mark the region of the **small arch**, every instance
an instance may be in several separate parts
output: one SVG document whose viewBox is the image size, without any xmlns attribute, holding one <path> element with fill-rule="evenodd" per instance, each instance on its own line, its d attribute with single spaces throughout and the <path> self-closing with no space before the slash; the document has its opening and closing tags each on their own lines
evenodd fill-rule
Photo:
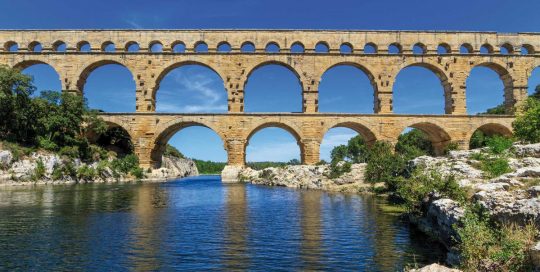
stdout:
<svg viewBox="0 0 540 272">
<path fill-rule="evenodd" d="M 48 91 L 61 92 L 62 88 L 62 83 L 59 74 L 55 68 L 51 65 L 47 63 L 42 61 L 32 60 L 27 60 L 18 63 L 12 67 L 19 70 L 24 74 L 28 75 L 32 77 L 32 82 L 35 87 L 35 91 L 32 95 L 39 96 L 44 91 Z"/>
<path fill-rule="evenodd" d="M 471 54 L 475 51 L 474 50 L 471 44 L 467 43 L 465 43 L 461 45 L 460 49 L 460 53 L 463 54 Z"/>
<path fill-rule="evenodd" d="M 352 54 L 353 52 L 353 46 L 349 43 L 343 43 L 342 45 L 341 43 L 340 49 L 340 53 L 343 54 Z"/>
<path fill-rule="evenodd" d="M 171 44 L 171 48 L 173 53 L 184 53 L 186 49 L 185 43 L 184 43 L 181 41 L 176 41 Z"/>
<path fill-rule="evenodd" d="M 424 44 L 420 43 L 415 43 L 417 44 L 413 45 L 412 52 L 417 55 L 422 55 L 427 53 L 427 48 Z"/>
<path fill-rule="evenodd" d="M 305 48 L 303 44 L 300 42 L 295 42 L 291 45 L 290 52 L 293 53 L 303 53 L 305 52 Z"/>
<path fill-rule="evenodd" d="M 438 156 L 443 155 L 446 147 L 452 140 L 450 136 L 444 129 L 437 125 L 429 122 L 420 122 L 407 126 L 411 128 L 417 129 L 423 132 L 427 135 L 429 140 L 431 141 L 434 154 Z"/>
<path fill-rule="evenodd" d="M 402 54 L 402 48 L 401 44 L 397 43 L 393 43 L 389 45 L 388 49 L 388 53 L 391 54 Z"/>
<path fill-rule="evenodd" d="M 131 75 L 133 75 L 132 71 L 126 66 L 123 64 L 119 62 L 112 60 L 100 60 L 90 64 L 84 68 L 79 77 L 77 84 L 77 88 L 82 92 L 86 83 L 86 81 L 89 75 L 95 70 L 103 66 L 111 64 L 118 65 L 122 66 L 123 67 L 128 70 Z"/>
<path fill-rule="evenodd" d="M 507 43 L 504 43 L 500 48 L 500 53 L 503 55 L 510 55 L 514 53 L 514 48 L 511 44 Z"/>
<path fill-rule="evenodd" d="M 37 42 L 38 41 L 34 41 L 30 43 L 28 47 L 29 51 L 34 52 L 41 52 L 43 48 L 42 47 L 41 43 Z"/>
<path fill-rule="evenodd" d="M 480 54 L 492 54 L 494 51 L 494 49 L 492 45 L 485 43 L 487 44 L 483 44 L 480 49 Z"/>
<path fill-rule="evenodd" d="M 378 53 L 378 48 L 376 44 L 371 42 L 368 42 L 364 47 L 364 53 L 367 54 L 374 54 Z"/>
<path fill-rule="evenodd" d="M 161 42 L 157 41 L 153 41 L 149 43 L 149 51 L 153 53 L 159 53 L 163 52 L 163 46 Z"/>
<path fill-rule="evenodd" d="M 60 40 L 54 42 L 52 46 L 53 47 L 53 51 L 58 52 L 66 52 L 67 47 L 66 43 Z"/>
<path fill-rule="evenodd" d="M 318 53 L 329 53 L 329 46 L 327 42 L 321 41 L 322 42 L 318 42 L 315 47 L 315 52 Z"/>
<path fill-rule="evenodd" d="M 126 43 L 125 47 L 125 51 L 128 52 L 139 52 L 140 48 L 139 44 L 138 43 L 134 41 L 129 41 L 131 42 Z"/>
<path fill-rule="evenodd" d="M 534 47 L 532 45 L 528 44 L 523 44 L 520 51 L 522 55 L 532 55 L 536 53 Z"/>
<path fill-rule="evenodd" d="M 196 43 L 195 42 L 194 48 L 196 53 L 207 53 L 208 51 L 208 46 L 204 41 L 200 41 Z"/>
<path fill-rule="evenodd" d="M 231 52 L 231 46 L 228 42 L 224 41 L 222 42 L 220 42 L 217 46 L 217 52 L 222 53 L 227 53 Z"/>
<path fill-rule="evenodd" d="M 472 149 L 484 147 L 486 143 L 485 144 L 486 137 L 488 137 L 496 135 L 506 137 L 512 137 L 513 134 L 511 129 L 504 125 L 496 123 L 488 123 L 480 126 L 470 135 L 469 140 L 469 148 Z"/>
<path fill-rule="evenodd" d="M 280 46 L 275 42 L 270 42 L 266 45 L 265 50 L 268 53 L 279 53 L 280 51 Z"/>
<path fill-rule="evenodd" d="M 446 54 L 450 54 L 451 52 L 451 48 L 449 44 L 445 43 L 442 43 L 438 45 L 437 49 L 437 53 L 441 55 Z"/>
<path fill-rule="evenodd" d="M 101 50 L 103 52 L 115 52 L 116 50 L 115 45 L 114 43 L 110 41 L 105 41 L 107 42 L 102 43 Z"/>
<path fill-rule="evenodd" d="M 18 44 L 16 42 L 12 41 L 9 41 L 4 44 L 4 50 L 8 52 L 17 52 L 18 50 Z"/>
<path fill-rule="evenodd" d="M 251 42 L 249 41 L 243 42 L 240 49 L 242 53 L 254 53 L 255 51 L 255 45 Z"/>
<path fill-rule="evenodd" d="M 77 43 L 77 51 L 80 52 L 91 52 L 91 46 L 89 42 L 85 41 L 81 41 Z"/>
</svg>

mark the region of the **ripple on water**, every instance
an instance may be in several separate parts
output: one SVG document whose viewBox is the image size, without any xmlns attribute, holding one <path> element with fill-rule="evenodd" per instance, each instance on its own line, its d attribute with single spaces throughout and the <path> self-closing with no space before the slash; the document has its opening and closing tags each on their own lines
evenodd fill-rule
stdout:
<svg viewBox="0 0 540 272">
<path fill-rule="evenodd" d="M 0 193 L 0 261 L 4 269 L 39 270 L 158 270 L 180 269 L 255 270 L 350 270 L 393 271 L 413 262 L 422 264 L 440 260 L 442 253 L 435 245 L 428 243 L 396 215 L 382 212 L 380 207 L 382 200 L 367 196 L 238 184 L 222 184 L 217 176 L 202 176 L 161 184 L 93 184 L 69 186 L 48 186 L 29 188 L 4 188 Z"/>
</svg>

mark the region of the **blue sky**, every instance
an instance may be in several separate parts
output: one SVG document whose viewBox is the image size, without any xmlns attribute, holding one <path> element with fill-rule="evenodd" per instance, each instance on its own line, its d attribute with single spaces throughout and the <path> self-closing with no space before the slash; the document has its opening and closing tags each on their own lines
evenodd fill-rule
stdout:
<svg viewBox="0 0 540 272">
<path fill-rule="evenodd" d="M 445 2 L 412 0 L 408 1 L 286 1 L 224 0 L 196 1 L 71 1 L 67 4 L 61 1 L 14 1 L 0 0 L 0 28 L 8 29 L 123 28 L 176 28 L 183 29 L 219 28 L 340 29 L 409 30 L 464 30 L 514 32 L 529 32 L 540 31 L 539 1 L 521 0 L 519 5 L 504 1 L 454 1 L 449 4 Z M 225 90 L 221 79 L 209 69 L 199 66 L 185 66 L 170 72 L 163 80 L 157 94 L 157 110 L 161 112 L 225 112 L 227 107 Z M 284 67 L 271 65 L 261 67 L 252 74 L 245 89 L 245 112 L 301 111 L 300 84 L 295 76 Z M 365 74 L 354 67 L 338 66 L 327 72 L 322 78 L 319 101 L 321 112 L 340 112 L 373 113 L 373 91 Z M 420 67 L 412 67 L 401 71 L 394 86 L 394 112 L 399 113 L 443 113 L 445 104 L 439 79 L 432 72 Z M 108 65 L 95 70 L 90 76 L 85 87 L 85 94 L 91 107 L 117 112 L 131 112 L 135 110 L 135 85 L 131 73 L 125 68 L 115 65 Z M 268 127 L 253 136 L 247 149 L 247 161 L 261 161 L 265 160 L 284 161 L 299 157 L 299 149 L 294 138 L 285 131 Z M 496 73 L 486 68 L 474 68 L 467 82 L 467 106 L 471 115 L 503 102 L 503 85 Z M 210 129 L 192 126 L 177 133 L 170 142 L 188 156 L 203 159 L 225 161 L 226 157 L 221 140 Z M 42 65 L 36 65 L 23 71 L 32 75 L 39 90 L 60 89 L 59 79 L 52 68 Z M 327 133 L 321 147 L 321 158 L 328 159 L 330 150 L 336 145 L 345 143 L 356 134 L 350 129 L 336 128 Z M 540 83 L 540 69 L 536 69 L 529 83 L 530 89 Z"/>
</svg>

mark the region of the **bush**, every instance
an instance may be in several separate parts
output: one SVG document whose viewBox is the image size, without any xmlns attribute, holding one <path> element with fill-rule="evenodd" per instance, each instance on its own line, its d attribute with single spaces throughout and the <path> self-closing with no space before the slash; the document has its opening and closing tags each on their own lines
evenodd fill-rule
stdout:
<svg viewBox="0 0 540 272">
<path fill-rule="evenodd" d="M 434 153 L 431 141 L 429 139 L 427 134 L 422 131 L 418 129 L 414 129 L 402 134 L 398 137 L 398 141 L 396 145 L 396 152 L 403 154 L 408 154 L 413 150 L 412 156 L 416 157 L 422 155 L 433 155 Z"/>
<path fill-rule="evenodd" d="M 59 154 L 63 156 L 66 156 L 70 158 L 79 158 L 79 150 L 78 146 L 65 146 L 60 149 Z"/>
<path fill-rule="evenodd" d="M 500 154 L 507 150 L 511 147 L 513 143 L 512 139 L 507 137 L 496 135 L 492 136 L 491 136 L 486 139 L 486 145 L 491 153 L 496 154 Z"/>
<path fill-rule="evenodd" d="M 444 149 L 444 154 L 447 155 L 448 155 L 450 151 L 458 150 L 459 148 L 459 144 L 456 142 L 450 142 Z"/>
<path fill-rule="evenodd" d="M 96 178 L 97 174 L 97 173 L 96 169 L 93 168 L 86 165 L 84 165 L 77 169 L 77 176 L 79 180 L 92 180 Z"/>
<path fill-rule="evenodd" d="M 496 157 L 494 158 L 486 158 L 482 161 L 481 170 L 482 170 L 486 173 L 489 178 L 497 177 L 501 175 L 512 171 L 510 167 L 507 159 L 505 158 Z"/>
<path fill-rule="evenodd" d="M 403 157 L 393 152 L 392 144 L 388 143 L 389 142 L 378 141 L 370 148 L 369 160 L 365 172 L 365 179 L 367 182 L 374 183 L 384 182 L 388 184 L 393 184 L 392 180 L 404 173 L 406 166 L 406 162 Z M 389 190 L 395 190 L 390 186 Z"/>
<path fill-rule="evenodd" d="M 113 172 L 113 174 L 116 178 L 120 178 L 122 176 L 130 174 L 139 179 L 144 177 L 144 172 L 139 166 L 139 162 L 137 156 L 133 154 L 129 154 L 123 158 L 114 160 L 110 163 L 110 167 Z"/>
<path fill-rule="evenodd" d="M 39 138 L 38 136 L 38 146 L 41 148 L 46 149 L 44 150 L 54 151 L 58 150 L 58 145 L 52 141 L 46 138 L 40 136 Z"/>
<path fill-rule="evenodd" d="M 329 173 L 327 173 L 327 177 L 332 179 L 340 177 L 342 175 L 351 171 L 351 164 L 352 163 L 343 161 L 339 162 L 334 162 L 334 161 L 330 164 L 329 169 Z"/>
<path fill-rule="evenodd" d="M 54 180 L 59 180 L 63 178 L 64 177 L 77 177 L 77 171 L 72 161 L 70 160 L 65 160 L 61 165 L 57 164 L 53 167 L 52 178 Z"/>
<path fill-rule="evenodd" d="M 489 214 L 479 207 L 475 206 L 467 208 L 461 223 L 457 228 L 459 247 L 461 254 L 461 265 L 464 270 L 469 271 L 530 271 L 532 266 L 528 250 L 533 244 L 537 235 L 537 231 L 533 225 L 529 224 L 524 227 L 509 224 L 499 225 L 489 220 Z"/>
<path fill-rule="evenodd" d="M 34 172 L 32 175 L 32 180 L 38 180 L 44 177 L 46 171 L 45 166 L 42 160 L 40 159 L 39 158 L 36 164 L 36 169 L 35 167 Z"/>
<path fill-rule="evenodd" d="M 163 155 L 165 156 L 179 158 L 185 158 L 185 156 L 175 147 L 167 143 L 165 151 Z"/>
<path fill-rule="evenodd" d="M 438 193 L 442 197 L 446 197 L 463 203 L 466 199 L 466 195 L 465 190 L 461 189 L 453 176 L 444 177 L 434 171 L 426 172 L 425 169 L 417 168 L 409 178 L 401 177 L 394 179 L 394 183 L 391 187 L 395 187 L 395 192 L 394 197 L 405 205 L 409 212 L 415 213 L 420 212 L 420 208 L 423 200 L 431 193 L 434 192 Z"/>
<path fill-rule="evenodd" d="M 517 114 L 515 121 L 513 122 L 514 134 L 517 138 L 523 141 L 533 143 L 540 142 L 540 100 L 532 97 L 529 97 L 525 102 L 521 110 Z"/>
</svg>

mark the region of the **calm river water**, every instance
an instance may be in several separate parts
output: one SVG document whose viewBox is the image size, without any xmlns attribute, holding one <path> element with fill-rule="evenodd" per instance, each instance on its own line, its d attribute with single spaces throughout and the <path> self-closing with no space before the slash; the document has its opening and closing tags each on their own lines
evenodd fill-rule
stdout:
<svg viewBox="0 0 540 272">
<path fill-rule="evenodd" d="M 143 271 L 200 270 L 320 270 L 400 271 L 405 265 L 430 263 L 438 260 L 442 255 L 435 245 L 426 241 L 422 235 L 416 233 L 396 215 L 382 212 L 383 200 L 367 196 L 240 184 L 222 184 L 218 176 L 203 176 L 159 184 L 96 184 L 92 185 L 25 187 L 0 187 L 0 263 L 2 270 L 65 271 Z"/>
</svg>

